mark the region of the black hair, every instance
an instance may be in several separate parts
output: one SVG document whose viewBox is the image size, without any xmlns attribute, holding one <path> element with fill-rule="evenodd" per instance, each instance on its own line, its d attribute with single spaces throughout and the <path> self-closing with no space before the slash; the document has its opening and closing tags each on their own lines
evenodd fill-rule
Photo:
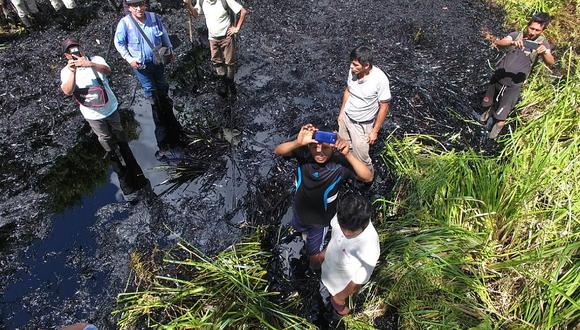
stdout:
<svg viewBox="0 0 580 330">
<path fill-rule="evenodd" d="M 370 221 L 373 211 L 372 207 L 368 199 L 360 195 L 351 194 L 341 199 L 338 204 L 337 209 L 337 217 L 339 225 L 343 228 L 353 231 L 366 228 Z"/>
<path fill-rule="evenodd" d="M 366 46 L 359 46 L 351 51 L 350 56 L 350 60 L 351 62 L 355 60 L 359 62 L 362 65 L 369 65 L 372 67 L 373 63 L 373 59 L 372 52 L 370 48 Z"/>
<path fill-rule="evenodd" d="M 540 12 L 533 15 L 528 23 L 528 26 L 532 24 L 533 23 L 539 23 L 542 27 L 542 29 L 545 29 L 549 24 L 551 20 L 551 18 L 549 14 L 545 12 Z"/>
</svg>

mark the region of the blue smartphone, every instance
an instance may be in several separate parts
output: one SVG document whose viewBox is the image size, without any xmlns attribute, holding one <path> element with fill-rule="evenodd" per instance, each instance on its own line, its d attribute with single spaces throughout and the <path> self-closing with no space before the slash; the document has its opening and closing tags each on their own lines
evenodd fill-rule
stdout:
<svg viewBox="0 0 580 330">
<path fill-rule="evenodd" d="M 336 142 L 337 134 L 332 132 L 322 131 L 319 130 L 315 132 L 314 138 L 317 142 L 322 143 L 335 144 Z"/>
</svg>

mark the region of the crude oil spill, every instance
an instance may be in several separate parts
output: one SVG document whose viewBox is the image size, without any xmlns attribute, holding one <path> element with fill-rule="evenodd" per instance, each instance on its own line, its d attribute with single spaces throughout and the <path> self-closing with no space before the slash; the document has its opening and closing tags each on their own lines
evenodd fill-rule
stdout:
<svg viewBox="0 0 580 330">
<path fill-rule="evenodd" d="M 117 202 L 118 184 L 109 183 L 98 188 L 91 194 L 85 196 L 71 208 L 53 216 L 51 220 L 53 225 L 50 235 L 45 239 L 34 243 L 24 254 L 22 258 L 26 261 L 16 275 L 17 281 L 8 287 L 4 292 L 0 309 L 5 326 L 12 329 L 27 325 L 33 314 L 37 315 L 38 308 L 44 309 L 47 315 L 58 310 L 58 306 L 64 301 L 82 299 L 84 294 L 96 295 L 107 289 L 106 274 L 96 271 L 92 267 L 96 245 L 95 236 L 90 229 L 96 220 L 95 214 L 99 208 L 105 205 Z M 91 315 L 84 315 L 79 309 L 79 320 L 88 319 Z M 115 217 L 124 218 L 125 214 L 116 214 Z M 82 287 L 84 293 L 76 292 Z"/>
<path fill-rule="evenodd" d="M 208 146 L 202 172 L 169 194 L 130 206 L 114 202 L 116 189 L 110 184 L 101 208 L 93 206 L 90 214 L 100 213 L 93 227 L 95 238 L 88 231 L 89 224 L 75 230 L 94 239 L 88 243 L 65 243 L 58 240 L 59 250 L 34 239 L 56 234 L 58 224 L 50 215 L 51 195 L 38 190 L 58 158 L 73 152 L 86 132 L 76 104 L 62 95 L 56 80 L 64 63 L 55 42 L 71 34 L 83 40 L 89 53 L 104 56 L 113 70 L 111 81 L 118 98 L 126 103 L 135 81 L 126 62 L 110 47 L 111 24 L 121 18 L 98 0 L 82 1 L 95 12 L 90 21 L 70 33 L 53 24 L 9 43 L 0 56 L 0 80 L 9 82 L 0 86 L 0 238 L 6 240 L 0 253 L 0 288 L 15 301 L 2 300 L 3 327 L 47 328 L 66 325 L 94 315 L 98 326 L 115 329 L 115 319 L 111 315 L 115 295 L 124 290 L 129 272 L 128 254 L 134 250 L 147 251 L 158 245 L 171 245 L 181 238 L 212 254 L 236 242 L 245 231 L 239 224 L 268 225 L 277 233 L 279 225 L 286 222 L 292 202 L 291 187 L 295 163 L 282 161 L 271 154 L 275 145 L 293 137 L 304 122 L 334 128 L 347 73 L 349 51 L 363 42 L 376 50 L 375 63 L 389 75 L 393 96 L 390 113 L 380 137 L 381 141 L 394 130 L 397 137 L 408 133 L 433 134 L 447 146 L 470 146 L 493 151 L 484 138 L 484 129 L 469 118 L 478 108 L 478 94 L 490 75 L 486 62 L 494 53 L 478 37 L 483 26 L 499 32 L 502 16 L 478 0 L 442 1 L 399 0 L 344 2 L 325 0 L 310 2 L 244 0 L 250 12 L 240 34 L 237 61 L 238 97 L 225 101 L 214 93 L 217 84 L 210 64 L 206 38 L 197 34 L 193 47 L 189 42 L 176 43 L 177 61 L 167 68 L 174 99 L 181 109 L 177 116 L 187 130 L 219 126 L 227 147 Z M 154 169 L 161 164 L 155 157 L 156 146 L 149 107 L 139 100 L 133 108 L 140 126 L 140 136 L 129 145 L 156 193 L 165 188 L 159 185 L 168 175 Z M 303 292 L 307 302 L 300 315 L 315 319 L 317 281 L 284 271 L 279 276 L 297 279 L 297 287 L 279 287 L 282 292 Z M 162 17 L 170 33 L 182 41 L 188 40 L 187 19 L 178 0 L 168 1 Z M 382 142 L 371 149 L 380 179 L 370 188 L 369 195 L 389 193 L 390 175 L 378 160 Z M 295 248 L 285 255 L 294 274 L 300 273 L 300 259 L 292 258 Z M 203 19 L 193 19 L 195 35 L 202 31 Z M 83 192 L 83 201 L 105 188 Z M 49 275 L 58 262 L 59 276 Z M 78 204 L 61 213 L 76 212 Z M 81 246 L 74 259 L 70 251 Z M 49 265 L 41 268 L 43 257 Z M 48 280 L 55 284 L 41 286 Z"/>
<path fill-rule="evenodd" d="M 143 170 L 145 175 L 150 181 L 155 193 L 160 193 L 165 189 L 159 185 L 167 179 L 167 173 L 157 168 L 166 164 L 158 160 L 154 155 L 158 149 L 155 134 L 155 127 L 150 106 L 147 101 L 139 100 L 133 104 L 132 110 L 135 114 L 134 119 L 139 123 L 138 138 L 130 142 L 129 144 L 137 161 Z"/>
</svg>

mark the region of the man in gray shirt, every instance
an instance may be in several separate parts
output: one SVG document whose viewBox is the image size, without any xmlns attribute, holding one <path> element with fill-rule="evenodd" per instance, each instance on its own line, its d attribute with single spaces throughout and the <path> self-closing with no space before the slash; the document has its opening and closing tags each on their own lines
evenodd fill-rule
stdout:
<svg viewBox="0 0 580 330">
<path fill-rule="evenodd" d="M 373 65 L 373 60 L 371 50 L 365 46 L 354 48 L 350 55 L 351 64 L 347 82 L 347 87 L 344 91 L 340 113 L 338 117 L 339 131 L 338 135 L 351 144 L 353 154 L 363 162 L 374 173 L 374 169 L 369 154 L 369 146 L 376 142 L 379 132 L 388 112 L 388 102 L 391 96 L 388 78 L 381 69 Z"/>
</svg>

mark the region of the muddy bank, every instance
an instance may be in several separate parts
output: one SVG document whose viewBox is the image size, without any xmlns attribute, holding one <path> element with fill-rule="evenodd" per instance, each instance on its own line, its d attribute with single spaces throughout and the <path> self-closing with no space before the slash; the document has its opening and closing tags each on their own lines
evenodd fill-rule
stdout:
<svg viewBox="0 0 580 330">
<path fill-rule="evenodd" d="M 290 137 L 307 121 L 333 129 L 348 68 L 348 53 L 355 46 L 366 42 L 376 50 L 376 64 L 390 76 L 392 94 L 391 113 L 381 134 L 427 133 L 441 137 L 450 145 L 485 146 L 483 129 L 470 120 L 489 72 L 486 59 L 495 55 L 482 41 L 479 32 L 482 27 L 497 28 L 501 20 L 496 12 L 477 1 L 365 1 L 356 4 L 325 1 L 298 3 L 283 0 L 274 2 L 245 1 L 250 13 L 239 39 L 238 99 L 227 101 L 214 94 L 215 81 L 208 63 L 208 49 L 203 47 L 202 21 L 194 20 L 195 48 L 189 43 L 186 16 L 173 1 L 168 2 L 163 16 L 180 56 L 169 69 L 178 118 L 187 128 L 219 126 L 235 133 L 235 141 L 211 157 L 202 175 L 188 185 L 162 196 L 163 187 L 157 186 L 167 175 L 152 169 L 159 164 L 152 156 L 156 148 L 147 135 L 147 105 L 140 103 L 140 87 L 132 97 L 137 83 L 110 43 L 113 22 L 121 17 L 99 1 L 87 1 L 83 4 L 95 9 L 87 23 L 69 32 L 54 24 L 10 42 L 0 58 L 0 186 L 1 290 L 12 292 L 22 274 L 33 274 L 36 263 L 28 261 L 27 251 L 54 252 L 67 263 L 53 259 L 59 270 L 55 275 L 40 279 L 10 300 L 3 300 L 1 310 L 6 327 L 29 326 L 53 327 L 90 317 L 107 329 L 115 323 L 110 315 L 116 294 L 124 289 L 129 272 L 129 251 L 147 251 L 156 246 L 167 246 L 184 237 L 211 254 L 238 240 L 245 224 L 279 224 L 290 205 L 289 195 L 293 164 L 276 159 L 271 151 L 276 144 Z M 84 41 L 88 52 L 106 57 L 113 70 L 111 81 L 124 113 L 135 121 L 131 148 L 154 189 L 135 204 L 119 203 L 116 198 L 104 199 L 90 214 L 79 217 L 92 219 L 83 226 L 84 236 L 65 249 L 48 243 L 44 250 L 40 247 L 58 230 L 57 220 L 59 215 L 85 203 L 83 199 L 112 193 L 109 165 L 98 161 L 103 155 L 73 102 L 60 93 L 58 79 L 64 62 L 57 44 L 71 34 Z M 72 180 L 59 179 L 66 176 L 82 178 L 82 185 L 61 199 L 60 208 L 55 210 L 56 192 L 70 188 Z M 380 179 L 373 188 L 373 193 L 384 193 L 388 175 L 379 165 Z M 53 171 L 61 159 L 77 171 Z M 21 318 L 12 308 L 22 304 Z M 47 287 L 57 277 L 61 278 L 57 286 Z M 376 159 L 381 146 L 372 149 Z M 69 276 L 61 270 L 73 270 Z"/>
</svg>

